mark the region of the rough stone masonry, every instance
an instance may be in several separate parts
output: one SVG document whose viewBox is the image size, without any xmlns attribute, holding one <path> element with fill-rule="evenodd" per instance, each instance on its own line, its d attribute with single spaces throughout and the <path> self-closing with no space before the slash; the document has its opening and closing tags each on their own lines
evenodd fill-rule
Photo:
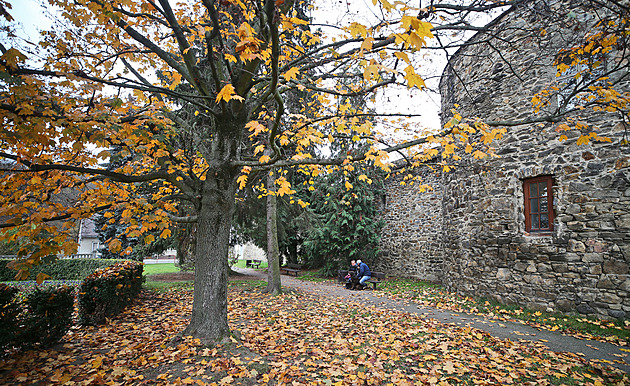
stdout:
<svg viewBox="0 0 630 386">
<path fill-rule="evenodd" d="M 481 160 L 464 159 L 451 173 L 435 174 L 424 170 L 418 171 L 434 189 L 421 193 L 416 185 L 400 185 L 401 176 L 389 180 L 381 214 L 387 224 L 383 230 L 380 254 L 376 269 L 396 274 L 441 282 L 449 289 L 464 294 L 492 298 L 506 304 L 518 304 L 536 310 L 574 312 L 602 318 L 629 318 L 630 311 L 630 147 L 620 144 L 629 129 L 616 113 L 595 113 L 585 110 L 571 114 L 573 119 L 586 123 L 599 134 L 610 137 L 611 141 L 577 146 L 577 133 L 570 134 L 567 141 L 559 142 L 558 123 L 532 123 L 508 128 L 507 135 L 493 144 L 499 157 Z M 465 117 L 479 117 L 484 121 L 534 118 L 531 100 L 533 95 L 551 83 L 559 88 L 548 107 L 537 115 L 550 113 L 562 106 L 569 109 L 579 102 L 564 103 L 570 87 L 577 86 L 571 75 L 557 77 L 553 61 L 558 50 L 572 46 L 597 21 L 593 10 L 577 1 L 529 1 L 501 16 L 489 25 L 490 31 L 477 33 L 470 42 L 489 42 L 467 45 L 451 57 L 440 84 L 444 121 L 448 120 L 453 106 Z M 550 177 L 552 195 L 552 222 L 548 231 L 533 231 L 526 229 L 525 185 L 531 178 Z M 624 91 L 629 92 L 628 61 L 621 50 L 608 53 L 602 60 L 604 69 L 622 68 L 616 76 L 626 76 Z M 546 31 L 533 39 L 531 30 Z M 555 23 L 549 24 L 550 18 L 559 16 Z"/>
</svg>

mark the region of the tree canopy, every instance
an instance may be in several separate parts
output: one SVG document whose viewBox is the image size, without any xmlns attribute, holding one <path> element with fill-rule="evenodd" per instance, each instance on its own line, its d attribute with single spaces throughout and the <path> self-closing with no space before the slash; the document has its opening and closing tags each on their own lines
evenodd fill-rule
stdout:
<svg viewBox="0 0 630 386">
<path fill-rule="evenodd" d="M 185 333 L 212 341 L 227 337 L 227 254 L 235 194 L 251 172 L 294 167 L 306 175 L 318 175 L 326 165 L 348 170 L 353 162 L 366 160 L 387 171 L 387 154 L 408 149 L 405 156 L 416 164 L 439 155 L 444 167 L 459 151 L 483 158 L 486 145 L 503 130 L 480 123 L 469 127 L 451 123 L 439 134 L 401 119 L 415 114 L 380 109 L 375 99 L 382 90 L 393 87 L 424 90 L 422 51 L 444 47 L 444 39 L 459 31 L 475 31 L 476 19 L 522 1 L 489 2 L 481 0 L 423 4 L 417 1 L 372 0 L 372 19 L 364 23 L 356 21 L 335 25 L 315 25 L 299 0 L 192 0 L 188 2 L 115 0 L 47 0 L 55 20 L 38 42 L 21 44 L 12 31 L 13 20 L 7 0 L 0 0 L 0 17 L 5 18 L 0 61 L 0 157 L 11 162 L 2 164 L 0 184 L 0 227 L 16 230 L 2 233 L 4 240 L 31 240 L 21 244 L 16 268 L 24 273 L 46 255 L 73 252 L 77 244 L 67 238 L 77 220 L 99 212 L 120 211 L 127 237 L 150 243 L 157 237 L 170 237 L 171 222 L 196 222 L 196 276 L 192 319 Z M 313 147 L 326 148 L 340 139 L 365 142 L 366 146 L 333 156 L 312 152 Z M 286 96 L 294 92 L 293 104 L 316 109 L 315 115 L 286 110 Z M 289 182 L 278 172 L 275 181 L 277 195 L 291 194 Z M 110 158 L 115 147 L 122 163 L 112 171 L 101 165 Z M 367 109 L 352 103 L 352 96 L 366 96 L 376 109 Z M 406 141 L 400 143 L 385 130 L 394 125 Z M 55 199 L 68 190 L 78 197 L 72 202 Z M 121 251 L 120 239 L 111 239 L 109 249 Z M 141 186 L 152 195 L 137 194 Z M 449 37 L 451 48 L 461 44 Z"/>
</svg>

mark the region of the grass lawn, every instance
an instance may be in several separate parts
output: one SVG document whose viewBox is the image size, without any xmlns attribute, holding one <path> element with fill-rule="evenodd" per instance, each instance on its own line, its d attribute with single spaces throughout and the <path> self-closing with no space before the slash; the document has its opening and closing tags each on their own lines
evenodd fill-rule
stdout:
<svg viewBox="0 0 630 386">
<path fill-rule="evenodd" d="M 173 263 L 160 263 L 156 264 L 145 264 L 143 270 L 144 275 L 148 275 L 168 273 L 173 273 L 180 272 L 180 268 Z M 246 260 L 239 260 L 233 267 L 246 268 Z M 259 269 L 267 268 L 268 265 L 266 261 L 262 261 Z"/>
<path fill-rule="evenodd" d="M 156 264 L 145 264 L 143 268 L 143 275 L 149 275 L 169 273 L 173 273 L 180 272 L 180 268 L 173 263 L 160 263 Z"/>
</svg>

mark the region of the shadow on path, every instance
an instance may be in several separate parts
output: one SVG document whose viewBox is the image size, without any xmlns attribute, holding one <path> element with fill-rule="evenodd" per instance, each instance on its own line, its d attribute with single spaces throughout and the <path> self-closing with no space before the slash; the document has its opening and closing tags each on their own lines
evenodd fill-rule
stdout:
<svg viewBox="0 0 630 386">
<path fill-rule="evenodd" d="M 298 278 L 282 275 L 281 280 L 283 286 L 297 289 L 327 297 L 343 302 L 354 301 L 364 305 L 372 305 L 379 308 L 388 309 L 416 314 L 424 318 L 434 319 L 440 322 L 472 327 L 485 331 L 498 338 L 520 341 L 520 340 L 541 342 L 551 350 L 555 352 L 570 352 L 588 359 L 612 365 L 626 372 L 630 372 L 630 354 L 627 347 L 622 347 L 608 343 L 592 340 L 580 339 L 557 332 L 537 329 L 517 322 L 499 321 L 487 317 L 441 310 L 434 308 L 421 307 L 409 301 L 400 301 L 378 296 L 379 292 L 370 290 L 356 291 L 347 290 L 343 285 L 331 282 L 317 282 L 303 281 Z M 241 269 L 234 269 L 248 276 L 253 276 L 266 281 L 267 277 L 266 273 L 252 269 Z"/>
</svg>

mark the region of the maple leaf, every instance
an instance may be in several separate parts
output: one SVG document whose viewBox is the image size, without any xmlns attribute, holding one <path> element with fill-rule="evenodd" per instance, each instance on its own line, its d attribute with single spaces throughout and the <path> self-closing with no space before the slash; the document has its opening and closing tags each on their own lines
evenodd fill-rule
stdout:
<svg viewBox="0 0 630 386">
<path fill-rule="evenodd" d="M 235 90 L 233 86 L 230 84 L 228 84 L 223 87 L 221 91 L 217 94 L 216 101 L 218 103 L 222 100 L 223 100 L 228 103 L 231 99 L 235 99 L 243 102 L 244 98 L 236 94 L 235 95 Z"/>
<path fill-rule="evenodd" d="M 27 57 L 19 51 L 12 47 L 7 50 L 0 58 L 3 62 L 4 61 L 9 68 L 14 70 L 18 68 L 18 64 L 26 61 Z"/>
<path fill-rule="evenodd" d="M 297 75 L 299 72 L 298 68 L 295 67 L 291 67 L 284 75 L 283 73 L 283 78 L 284 76 L 285 80 L 289 81 L 292 79 L 296 79 L 297 81 Z"/>
<path fill-rule="evenodd" d="M 365 67 L 363 74 L 364 79 L 367 81 L 371 80 L 373 78 L 378 78 L 379 74 L 378 73 L 379 69 L 379 65 L 369 65 Z"/>
</svg>

